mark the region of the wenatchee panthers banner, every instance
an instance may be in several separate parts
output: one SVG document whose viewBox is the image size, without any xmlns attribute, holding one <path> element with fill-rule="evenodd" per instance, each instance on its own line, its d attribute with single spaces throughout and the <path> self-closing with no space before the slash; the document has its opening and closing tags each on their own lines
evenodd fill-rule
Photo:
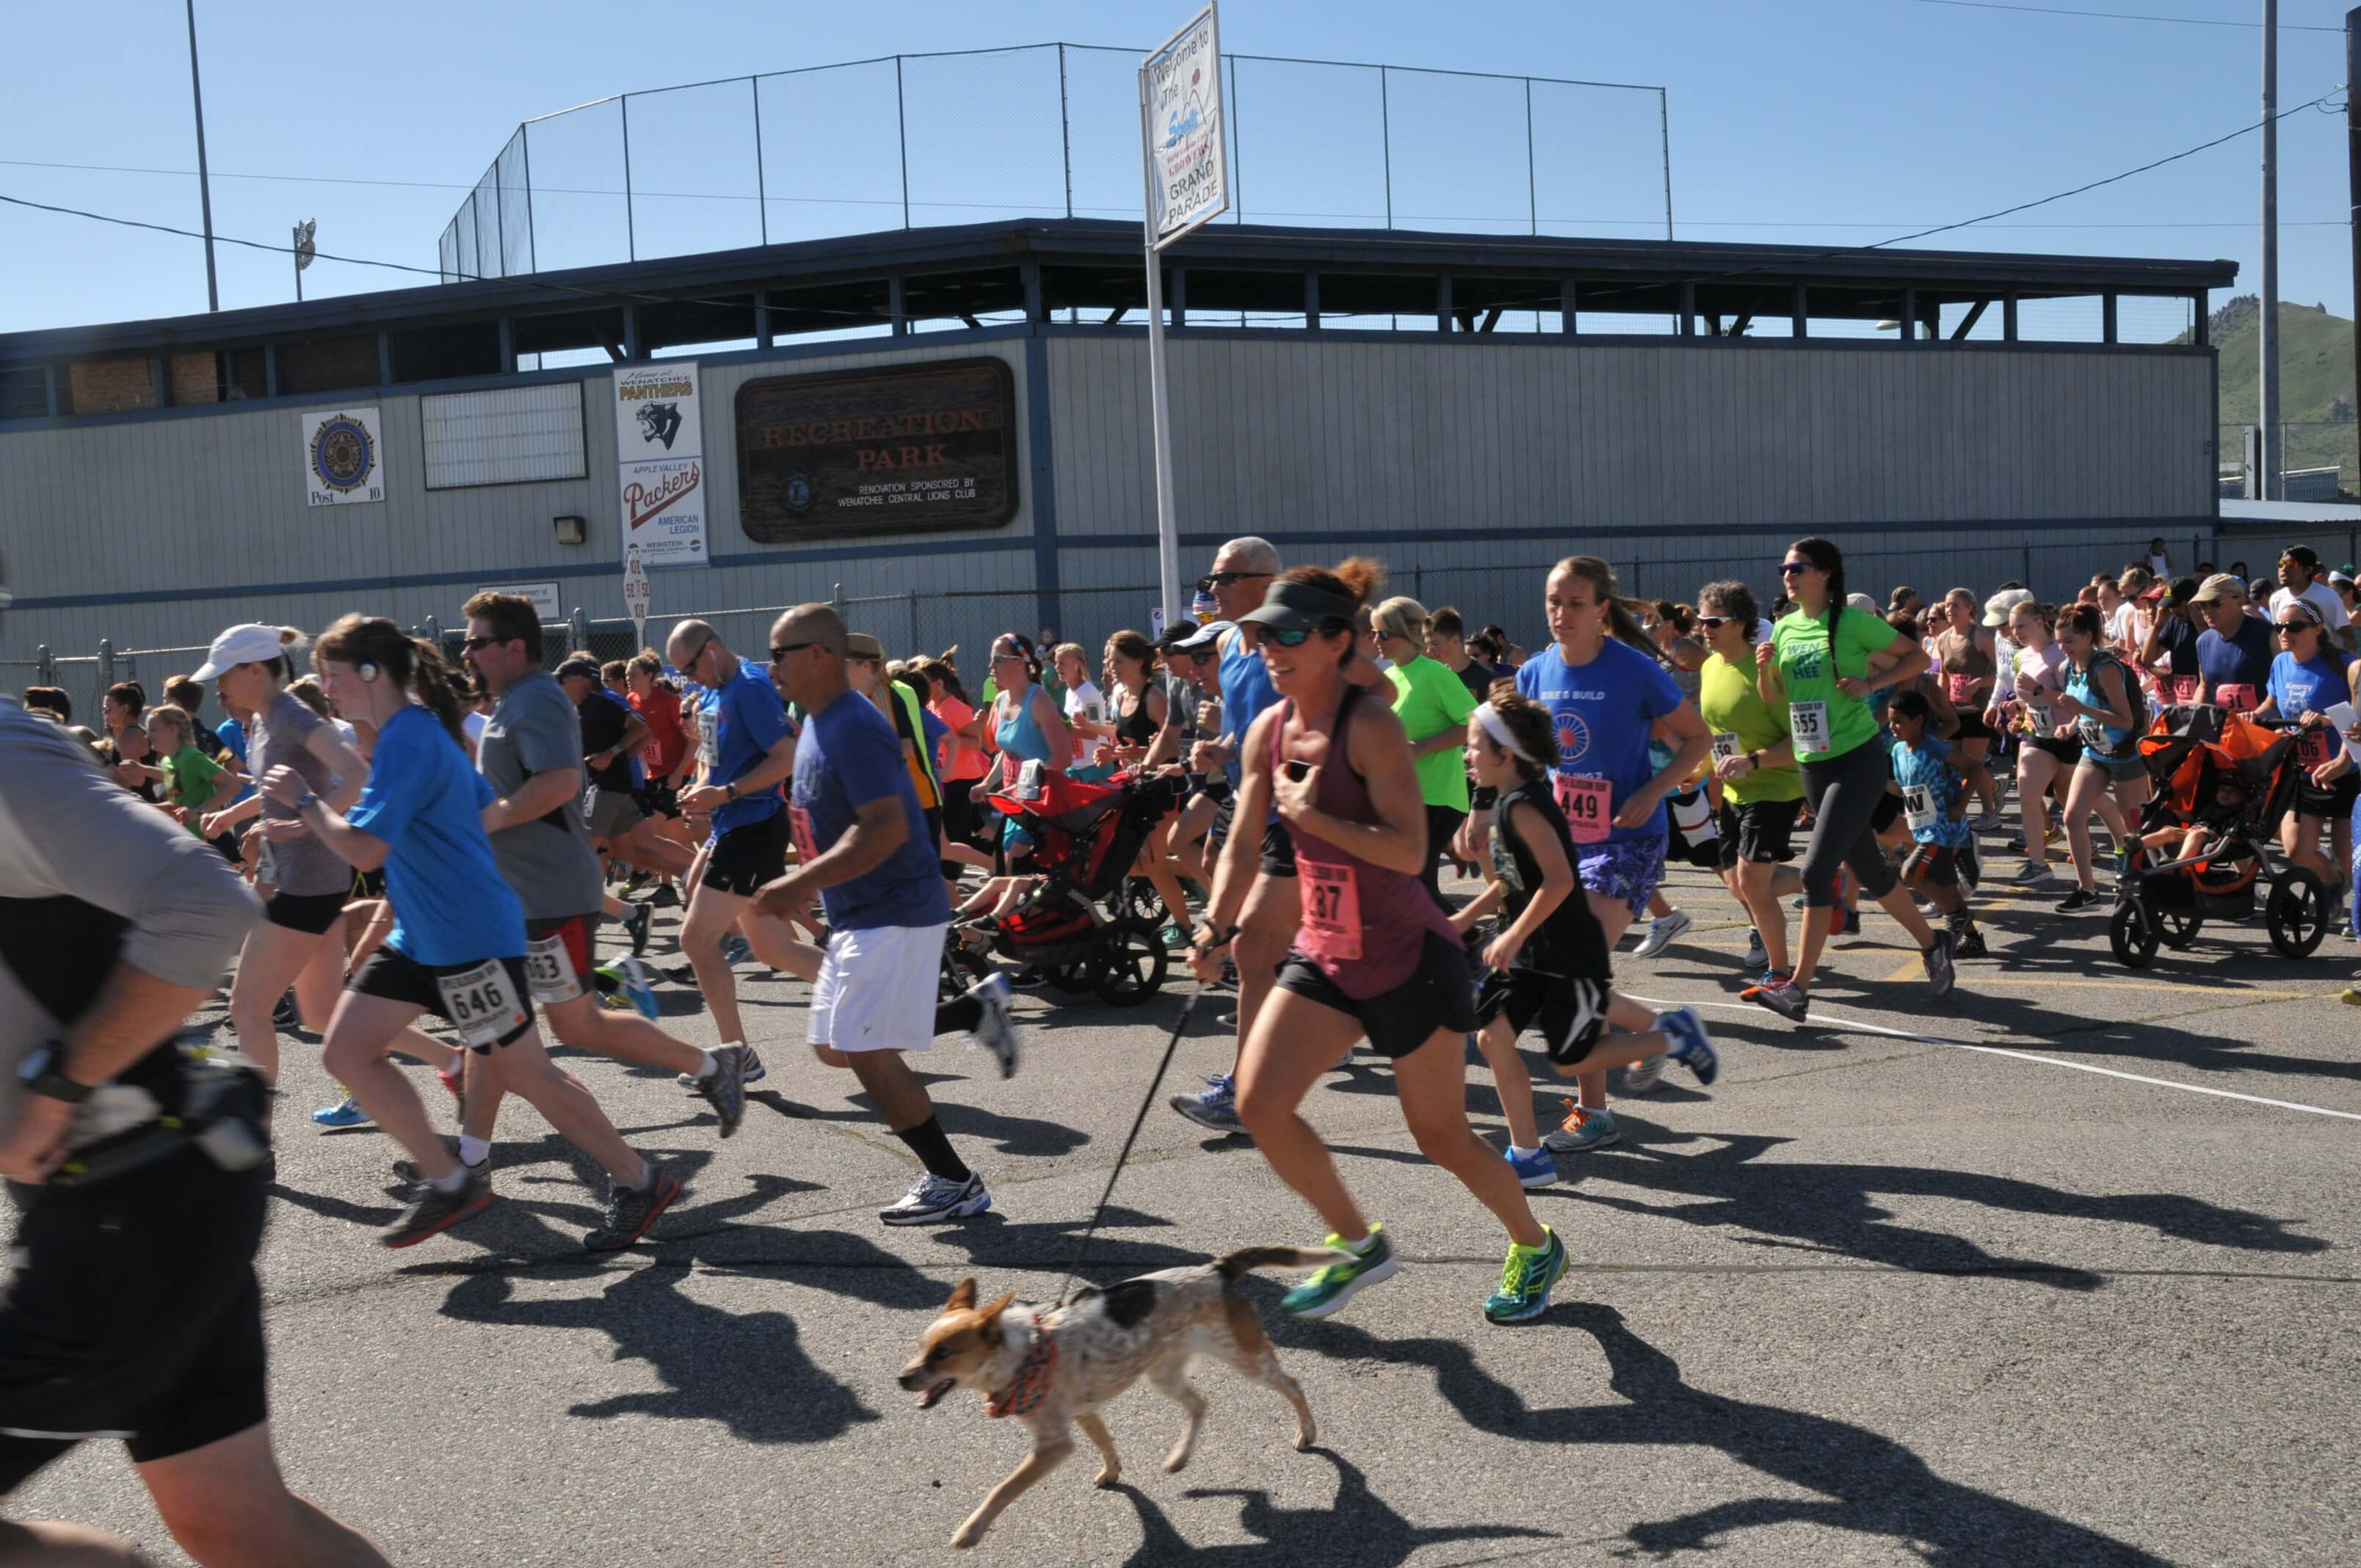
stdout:
<svg viewBox="0 0 2361 1568">
<path fill-rule="evenodd" d="M 648 570 L 708 565 L 707 492 L 697 364 L 694 361 L 667 361 L 657 364 L 620 367 L 613 373 L 621 525 L 619 559 L 636 543 Z"/>
</svg>

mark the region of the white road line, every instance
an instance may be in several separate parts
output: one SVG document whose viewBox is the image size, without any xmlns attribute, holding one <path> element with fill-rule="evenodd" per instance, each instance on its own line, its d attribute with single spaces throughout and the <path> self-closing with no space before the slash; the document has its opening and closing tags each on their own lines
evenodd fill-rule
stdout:
<svg viewBox="0 0 2361 1568">
<path fill-rule="evenodd" d="M 1925 1044 L 2006 1058 L 2160 1087 L 2361 1123 L 2361 1114 L 2122 1071 L 2092 1064 L 1944 1038 L 1848 1018 L 1816 1008 L 1810 1018 L 1845 1031 L 1865 1032 Z M 1634 995 L 1632 999 L 1649 1006 L 1666 1009 L 1683 1004 L 1755 1014 L 1767 1011 L 1749 1003 L 1708 1001 L 1685 1003 Z"/>
</svg>

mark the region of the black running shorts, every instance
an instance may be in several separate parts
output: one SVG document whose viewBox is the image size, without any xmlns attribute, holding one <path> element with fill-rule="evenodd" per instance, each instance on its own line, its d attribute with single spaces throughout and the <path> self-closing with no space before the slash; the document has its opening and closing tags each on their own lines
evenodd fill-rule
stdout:
<svg viewBox="0 0 2361 1568">
<path fill-rule="evenodd" d="M 463 1027 L 462 1021 L 454 1017 L 437 979 L 476 967 L 472 965 L 426 965 L 415 961 L 388 944 L 380 947 L 348 981 L 346 990 L 357 994 L 412 1004 Z M 493 1044 L 505 1047 L 522 1037 L 533 1027 L 533 1014 L 529 976 L 524 957 L 504 957 L 497 960 L 507 977 L 507 998 L 522 1014 L 522 1021 L 501 1030 L 496 1039 L 470 1045 L 480 1054 L 488 1054 Z"/>
<path fill-rule="evenodd" d="M 767 883 L 785 875 L 789 828 L 787 813 L 784 807 L 760 821 L 742 825 L 720 835 L 708 850 L 702 884 L 735 897 L 750 898 Z"/>
<path fill-rule="evenodd" d="M 303 895 L 279 893 L 265 905 L 264 916 L 269 924 L 309 935 L 323 935 L 342 916 L 347 899 L 346 894 L 338 892 L 325 894 Z"/>
<path fill-rule="evenodd" d="M 1397 989 L 1366 1000 L 1348 996 L 1310 958 L 1292 952 L 1278 972 L 1277 986 L 1314 1003 L 1358 1019 L 1371 1050 L 1389 1058 L 1403 1057 L 1424 1046 L 1439 1029 L 1466 1034 L 1475 1027 L 1472 981 L 1463 946 L 1431 931 L 1425 934 L 1419 963 L 1408 979 Z"/>
<path fill-rule="evenodd" d="M 1795 800 L 1751 802 L 1741 806 L 1726 798 L 1718 814 L 1719 865 L 1727 871 L 1743 861 L 1764 864 L 1783 863 L 1794 860 L 1792 837 L 1804 803 L 1800 797 Z"/>
<path fill-rule="evenodd" d="M 1545 1049 L 1554 1062 L 1572 1067 L 1587 1058 L 1605 1031 L 1611 988 L 1607 981 L 1592 979 L 1562 979 L 1513 969 L 1506 973 L 1488 970 L 1475 1001 L 1475 1011 L 1479 1026 L 1504 1016 L 1514 1035 L 1521 1036 L 1538 1023 L 1543 1036 Z"/>
</svg>

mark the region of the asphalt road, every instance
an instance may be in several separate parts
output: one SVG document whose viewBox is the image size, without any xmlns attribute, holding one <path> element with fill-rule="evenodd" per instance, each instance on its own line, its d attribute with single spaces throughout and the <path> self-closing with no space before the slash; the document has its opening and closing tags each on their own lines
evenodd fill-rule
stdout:
<svg viewBox="0 0 2361 1568">
<path fill-rule="evenodd" d="M 2298 963 L 2273 955 L 2259 926 L 2219 931 L 2136 975 L 2107 956 L 2103 912 L 2070 917 L 1996 889 L 1985 905 L 1995 959 L 1964 964 L 1957 994 L 1931 1002 L 1898 928 L 1879 916 L 1839 948 L 1805 1027 L 1736 1003 L 1743 924 L 1703 872 L 1675 880 L 1698 927 L 1657 960 L 1618 962 L 1624 990 L 1704 1005 L 1725 1061 L 1709 1092 L 1675 1069 L 1657 1093 L 1624 1102 L 1620 1146 L 1576 1157 L 1534 1201 L 1576 1257 L 1546 1320 L 1508 1330 L 1480 1320 L 1504 1238 L 1461 1188 L 1417 1157 L 1378 1066 L 1329 1076 L 1305 1107 L 1407 1260 L 1402 1273 L 1324 1324 L 1279 1321 L 1279 1278 L 1250 1286 L 1322 1422 L 1318 1450 L 1295 1454 L 1283 1403 L 1218 1367 L 1199 1374 L 1214 1407 L 1191 1468 L 1162 1474 L 1175 1414 L 1144 1387 L 1110 1410 L 1127 1474 L 1105 1492 L 1079 1458 L 1016 1504 L 976 1554 L 1026 1563 L 1246 1561 L 1380 1565 L 1717 1556 L 1724 1563 L 2351 1563 L 2361 1557 L 2354 1397 L 2361 1386 L 2361 1232 L 2352 1199 L 2361 1111 L 2346 940 Z M 411 1252 L 379 1250 L 371 1232 L 397 1212 L 381 1135 L 314 1132 L 304 1113 L 328 1093 L 313 1048 L 288 1047 L 278 1207 L 266 1258 L 277 1443 L 294 1485 L 412 1565 L 948 1562 L 950 1530 L 1024 1452 L 1025 1433 L 963 1394 L 921 1414 L 892 1377 L 957 1279 L 1053 1299 L 1191 983 L 1134 1012 L 1027 993 L 1026 1068 L 1003 1082 L 986 1056 L 944 1041 L 926 1062 L 945 1127 L 995 1192 L 989 1216 L 934 1231 L 888 1230 L 873 1217 L 913 1177 L 909 1155 L 801 1045 L 805 986 L 744 967 L 741 992 L 771 1070 L 734 1140 L 663 1075 L 570 1056 L 620 1126 L 693 1185 L 648 1245 L 600 1263 L 577 1249 L 594 1213 L 586 1167 L 519 1102 L 505 1114 L 492 1211 Z M 1263 1242 L 1316 1242 L 1318 1226 L 1243 1140 L 1207 1137 L 1160 1102 L 1230 1060 L 1213 1000 L 1199 1003 L 1083 1270 L 1097 1283 Z M 180 1563 L 117 1446 L 93 1443 L 27 1486 L 10 1511 L 104 1523 Z M 711 1044 L 694 992 L 666 987 L 669 1027 Z M 1501 1126 L 1488 1074 L 1471 1069 L 1468 1108 L 1489 1136 Z"/>
</svg>

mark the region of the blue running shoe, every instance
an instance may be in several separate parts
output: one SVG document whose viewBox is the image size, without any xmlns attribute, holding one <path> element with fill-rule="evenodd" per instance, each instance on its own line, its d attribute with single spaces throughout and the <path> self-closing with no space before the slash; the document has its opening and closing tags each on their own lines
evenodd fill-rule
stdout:
<svg viewBox="0 0 2361 1568">
<path fill-rule="evenodd" d="M 1308 1280 L 1284 1294 L 1281 1308 L 1296 1317 L 1323 1318 L 1336 1312 L 1363 1289 L 1395 1275 L 1400 1266 L 1381 1225 L 1373 1223 L 1367 1239 L 1357 1253 L 1345 1245 L 1341 1237 L 1331 1234 L 1324 1245 L 1340 1255 L 1337 1260 L 1318 1269 Z"/>
<path fill-rule="evenodd" d="M 1657 1028 L 1675 1043 L 1671 1057 L 1693 1072 L 1701 1085 L 1712 1085 L 1718 1074 L 1718 1055 L 1706 1032 L 1701 1018 L 1693 1007 L 1685 1006 L 1661 1014 L 1654 1020 Z"/>
<path fill-rule="evenodd" d="M 1523 1187 L 1537 1188 L 1554 1183 L 1558 1179 L 1559 1173 L 1554 1158 L 1546 1147 L 1534 1150 L 1529 1155 L 1521 1155 L 1513 1147 L 1504 1156 Z"/>
<path fill-rule="evenodd" d="M 1174 1095 L 1168 1102 L 1173 1110 L 1198 1125 L 1220 1133 L 1234 1133 L 1241 1130 L 1231 1078 L 1227 1074 L 1207 1079 L 1207 1089 L 1197 1092 Z"/>
<path fill-rule="evenodd" d="M 343 1128 L 368 1124 L 372 1119 L 348 1092 L 338 1103 L 313 1111 L 312 1120 L 324 1128 Z"/>
<path fill-rule="evenodd" d="M 657 1002 L 643 968 L 637 959 L 627 956 L 614 963 L 599 966 L 596 972 L 612 982 L 618 994 L 624 998 L 644 1018 L 653 1023 L 660 1015 Z"/>
<path fill-rule="evenodd" d="M 726 936 L 721 947 L 721 955 L 725 962 L 732 966 L 748 959 L 751 955 L 751 945 L 742 934 L 733 931 Z"/>
</svg>

